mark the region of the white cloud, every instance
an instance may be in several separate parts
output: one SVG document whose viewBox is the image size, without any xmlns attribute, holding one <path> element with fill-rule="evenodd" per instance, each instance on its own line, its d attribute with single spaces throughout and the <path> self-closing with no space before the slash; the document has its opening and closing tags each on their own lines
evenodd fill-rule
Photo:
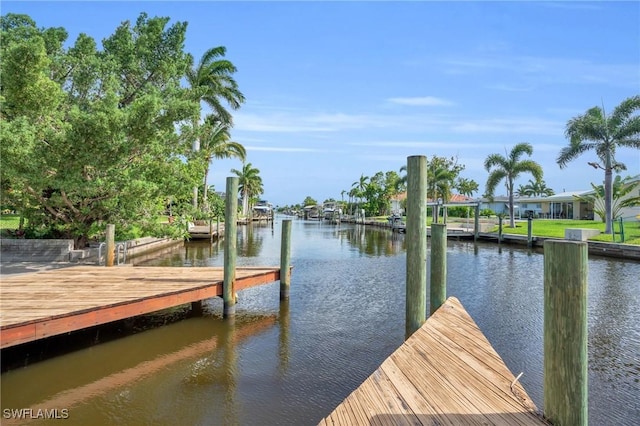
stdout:
<svg viewBox="0 0 640 426">
<path fill-rule="evenodd" d="M 592 84 L 596 83 L 621 87 L 631 87 L 636 89 L 640 81 L 638 73 L 637 63 L 597 63 L 588 59 L 499 54 L 495 55 L 474 55 L 444 58 L 440 61 L 446 66 L 445 72 L 451 74 L 470 74 L 485 71 L 503 70 L 521 78 L 524 83 L 522 87 L 538 86 L 542 84 Z M 509 86 L 503 85 L 503 89 L 520 86 Z"/>
<path fill-rule="evenodd" d="M 290 147 L 271 147 L 249 146 L 245 146 L 246 150 L 251 151 L 275 152 L 301 152 L 305 153 L 314 152 L 330 152 L 326 150 L 312 148 Z"/>
<path fill-rule="evenodd" d="M 494 119 L 476 120 L 472 120 L 452 125 L 451 130 L 462 133 L 514 133 L 512 134 L 522 133 L 542 135 L 551 135 L 555 136 L 562 135 L 564 130 L 564 123 L 559 121 L 554 121 L 535 118 L 492 118 Z"/>
<path fill-rule="evenodd" d="M 455 104 L 448 100 L 441 98 L 430 96 L 426 96 L 424 97 L 401 97 L 389 98 L 388 101 L 394 103 L 402 105 L 417 106 L 450 106 Z"/>
<path fill-rule="evenodd" d="M 479 143 L 469 142 L 447 141 L 405 141 L 400 140 L 396 141 L 384 141 L 362 142 L 357 142 L 349 143 L 349 145 L 358 146 L 376 147 L 403 148 L 434 149 L 474 149 L 478 147 Z M 482 147 L 499 146 L 502 146 L 498 144 L 489 144 L 483 143 Z"/>
</svg>

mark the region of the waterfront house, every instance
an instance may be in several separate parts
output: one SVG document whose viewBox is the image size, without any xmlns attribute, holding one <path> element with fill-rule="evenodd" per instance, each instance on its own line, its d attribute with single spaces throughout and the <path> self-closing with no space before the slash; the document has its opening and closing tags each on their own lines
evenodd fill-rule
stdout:
<svg viewBox="0 0 640 426">
<path fill-rule="evenodd" d="M 595 211 L 593 203 L 584 201 L 577 198 L 594 194 L 594 189 L 578 191 L 567 191 L 550 196 L 534 197 L 514 197 L 514 216 L 518 219 L 526 218 L 531 216 L 535 218 L 566 219 L 603 220 Z M 508 196 L 496 196 L 492 201 L 485 198 L 480 199 L 480 210 L 489 209 L 498 214 L 508 214 Z M 626 220 L 636 218 L 640 219 L 640 205 L 621 209 L 619 216 Z M 626 185 L 631 185 L 635 188 L 622 198 L 640 197 L 640 174 L 629 181 Z"/>
</svg>

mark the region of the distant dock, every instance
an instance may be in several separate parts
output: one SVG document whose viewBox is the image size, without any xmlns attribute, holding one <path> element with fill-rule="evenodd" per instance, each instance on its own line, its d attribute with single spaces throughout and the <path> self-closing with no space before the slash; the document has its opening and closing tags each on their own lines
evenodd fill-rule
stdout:
<svg viewBox="0 0 640 426">
<path fill-rule="evenodd" d="M 223 296 L 223 267 L 133 267 L 75 266 L 67 268 L 3 277 L 0 286 L 2 301 L 0 324 L 0 349 L 98 325 L 210 298 Z M 280 280 L 280 267 L 243 267 L 236 269 L 235 291 Z"/>
<path fill-rule="evenodd" d="M 334 425 L 458 425 L 463 424 L 486 425 L 549 425 L 537 412 L 536 407 L 475 323 L 456 298 L 450 298 L 375 371 L 330 414 L 319 423 L 323 426 Z"/>
</svg>

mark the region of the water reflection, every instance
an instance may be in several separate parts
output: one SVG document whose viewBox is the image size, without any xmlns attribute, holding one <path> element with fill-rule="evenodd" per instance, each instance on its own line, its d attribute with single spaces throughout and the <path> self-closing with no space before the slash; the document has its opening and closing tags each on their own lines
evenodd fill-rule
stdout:
<svg viewBox="0 0 640 426">
<path fill-rule="evenodd" d="M 225 424 L 236 424 L 239 417 L 235 395 L 238 373 L 236 347 L 244 341 L 267 331 L 277 323 L 275 315 L 265 316 L 245 316 L 235 323 L 217 318 L 202 318 L 189 320 L 115 341 L 31 366 L 31 374 L 27 375 L 14 371 L 2 375 L 2 406 L 38 409 L 68 408 L 70 415 L 70 424 L 131 424 L 148 423 L 158 415 L 158 424 L 196 424 L 210 422 L 190 407 L 180 404 L 194 392 L 200 393 L 208 389 L 215 389 L 213 396 L 221 395 L 216 405 L 218 415 Z M 4 420 L 3 424 L 27 424 L 24 419 L 18 421 Z"/>
<path fill-rule="evenodd" d="M 339 238 L 344 238 L 351 246 L 355 248 L 361 253 L 371 256 L 389 256 L 396 255 L 405 250 L 404 235 L 397 233 L 388 232 L 390 230 L 369 227 L 362 225 L 356 225 L 341 230 L 339 234 Z"/>
</svg>

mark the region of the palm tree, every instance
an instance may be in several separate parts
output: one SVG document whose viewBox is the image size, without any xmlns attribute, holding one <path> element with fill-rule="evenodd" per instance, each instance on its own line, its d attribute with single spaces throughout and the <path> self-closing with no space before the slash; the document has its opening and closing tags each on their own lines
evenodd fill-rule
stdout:
<svg viewBox="0 0 640 426">
<path fill-rule="evenodd" d="M 542 169 L 540 165 L 532 160 L 519 160 L 522 155 L 526 153 L 531 156 L 533 152 L 532 146 L 528 143 L 518 143 L 512 149 L 506 158 L 500 154 L 491 154 L 485 160 L 484 165 L 489 174 L 486 185 L 486 196 L 492 199 L 496 187 L 501 180 L 505 179 L 509 202 L 510 227 L 515 227 L 514 208 L 514 181 L 521 173 L 528 172 L 532 174 L 536 180 L 541 180 L 543 175 Z"/>
<path fill-rule="evenodd" d="M 456 188 L 460 194 L 468 197 L 472 197 L 474 192 L 478 191 L 479 186 L 477 182 L 472 179 L 463 178 L 459 178 L 456 184 Z"/>
<path fill-rule="evenodd" d="M 358 205 L 362 202 L 362 198 L 364 194 L 368 184 L 369 177 L 365 176 L 362 173 L 361 176 L 358 181 L 353 182 L 351 187 L 355 189 L 354 195 L 358 198 Z"/>
<path fill-rule="evenodd" d="M 640 196 L 631 196 L 627 197 L 627 195 L 634 192 L 640 185 L 638 182 L 640 175 L 636 176 L 628 176 L 623 178 L 618 174 L 612 184 L 612 195 L 613 199 L 612 206 L 612 220 L 618 218 L 623 208 L 636 206 L 640 205 Z M 593 210 L 604 222 L 605 218 L 604 188 L 603 185 L 595 185 L 591 183 L 594 193 L 580 196 L 574 195 L 575 198 L 581 201 L 589 203 L 594 206 Z"/>
<path fill-rule="evenodd" d="M 191 88 L 196 99 L 206 104 L 212 108 L 213 112 L 220 120 L 223 123 L 232 125 L 232 116 L 223 104 L 223 101 L 230 106 L 233 110 L 237 110 L 245 100 L 245 98 L 238 88 L 237 83 L 231 75 L 237 71 L 235 66 L 228 60 L 222 59 L 226 53 L 226 49 L 223 45 L 209 49 L 204 53 L 197 66 L 193 67 L 193 59 L 191 58 L 192 63 L 186 72 L 187 81 Z"/>
<path fill-rule="evenodd" d="M 560 168 L 564 168 L 568 163 L 586 151 L 595 150 L 600 163 L 588 162 L 592 167 L 604 170 L 605 174 L 604 184 L 605 218 L 605 234 L 612 234 L 613 171 L 626 170 L 626 166 L 615 159 L 615 151 L 617 147 L 640 148 L 640 116 L 633 114 L 640 110 L 640 95 L 636 95 L 625 100 L 615 108 L 610 116 L 605 115 L 604 109 L 596 106 L 588 110 L 585 114 L 574 117 L 567 122 L 565 135 L 571 143 L 561 150 L 556 160 Z"/>
<path fill-rule="evenodd" d="M 458 173 L 456 170 L 450 168 L 445 165 L 435 156 L 427 165 L 427 197 L 438 202 L 433 210 L 433 221 L 437 223 L 439 215 L 439 207 L 440 201 L 444 204 L 448 203 L 451 197 L 451 190 Z"/>
<path fill-rule="evenodd" d="M 532 196 L 547 196 L 554 195 L 553 189 L 547 187 L 544 180 L 534 181 L 530 179 L 527 185 L 520 185 L 517 191 L 518 195 L 531 197 Z"/>
<path fill-rule="evenodd" d="M 197 66 L 193 66 L 193 57 L 189 58 L 191 63 L 186 73 L 186 79 L 197 102 L 203 102 L 213 110 L 213 114 L 218 118 L 221 123 L 232 125 L 232 116 L 222 103 L 224 102 L 235 111 L 245 100 L 244 95 L 239 91 L 238 86 L 232 75 L 238 70 L 229 60 L 223 59 L 227 49 L 223 46 L 218 46 L 205 51 Z M 200 141 L 195 138 L 192 149 L 195 153 L 200 149 Z M 197 198 L 198 190 L 197 185 L 194 189 L 193 202 L 194 208 L 197 208 Z M 193 122 L 194 129 L 198 127 L 200 117 L 194 117 Z"/>
<path fill-rule="evenodd" d="M 239 191 L 242 195 L 243 207 L 243 215 L 246 215 L 250 206 L 249 204 L 251 199 L 263 193 L 263 185 L 261 177 L 259 175 L 260 171 L 252 166 L 251 163 L 243 164 L 242 170 L 232 169 L 230 171 L 239 177 Z"/>
<path fill-rule="evenodd" d="M 200 153 L 205 162 L 204 185 L 203 198 L 205 207 L 207 204 L 207 180 L 211 162 L 214 158 L 219 159 L 238 158 L 244 162 L 246 159 L 246 151 L 243 145 L 237 142 L 230 140 L 229 125 L 221 122 L 217 116 L 210 115 L 205 118 L 205 121 L 201 127 L 200 140 Z"/>
</svg>

